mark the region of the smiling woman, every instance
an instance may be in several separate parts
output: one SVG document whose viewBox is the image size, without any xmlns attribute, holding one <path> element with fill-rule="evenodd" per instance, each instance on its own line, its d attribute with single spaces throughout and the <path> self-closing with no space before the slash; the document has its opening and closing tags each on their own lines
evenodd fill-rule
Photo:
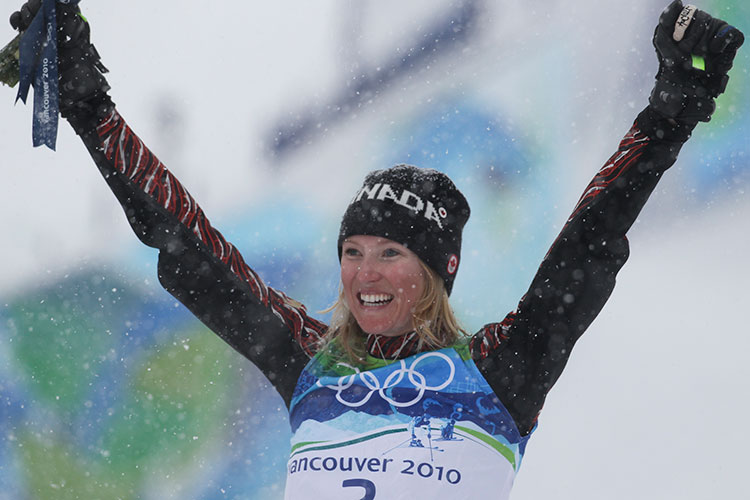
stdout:
<svg viewBox="0 0 750 500">
<path fill-rule="evenodd" d="M 90 45 L 88 24 L 74 4 L 59 5 L 61 111 L 84 143 L 142 243 L 159 249 L 159 282 L 205 324 L 262 371 L 287 404 L 292 434 L 286 493 L 287 499 L 461 498 L 508 497 L 544 401 L 568 361 L 573 346 L 602 309 L 630 252 L 626 233 L 699 121 L 709 121 L 716 97 L 724 91 L 732 61 L 744 38 L 738 30 L 676 0 L 662 14 L 653 40 L 661 66 L 651 98 L 608 161 L 589 184 L 514 311 L 468 336 L 458 325 L 448 301 L 461 263 L 462 230 L 470 217 L 469 203 L 451 179 L 438 171 L 402 165 L 370 173 L 343 214 L 338 239 L 342 286 L 330 326 L 310 316 L 303 304 L 266 285 L 235 248 L 209 222 L 200 206 L 130 128 L 111 101 L 97 51 Z M 42 2 L 32 0 L 10 18 L 14 28 L 27 29 Z"/>
<path fill-rule="evenodd" d="M 425 288 L 425 276 L 419 258 L 406 247 L 390 240 L 374 236 L 356 235 L 344 239 L 341 264 L 341 277 L 345 300 L 356 322 L 364 333 L 392 337 L 406 334 L 414 330 L 413 315 L 417 302 L 421 297 Z"/>
<path fill-rule="evenodd" d="M 353 363 L 366 357 L 364 346 L 369 345 L 367 350 L 384 356 L 387 349 L 407 352 L 413 348 L 409 344 L 416 344 L 416 349 L 420 351 L 426 348 L 440 348 L 452 345 L 466 332 L 459 326 L 451 308 L 443 280 L 414 253 L 404 246 L 391 240 L 374 236 L 356 235 L 345 239 L 342 246 L 341 273 L 342 283 L 341 292 L 336 302 L 331 308 L 334 312 L 328 332 L 328 340 L 338 342 Z"/>
</svg>

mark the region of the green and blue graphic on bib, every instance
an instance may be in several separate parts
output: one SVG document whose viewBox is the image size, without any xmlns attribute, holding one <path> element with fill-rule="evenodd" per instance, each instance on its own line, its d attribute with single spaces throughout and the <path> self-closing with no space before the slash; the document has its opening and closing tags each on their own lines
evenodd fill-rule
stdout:
<svg viewBox="0 0 750 500">
<path fill-rule="evenodd" d="M 470 358 L 465 345 L 419 354 L 389 363 L 370 358 L 364 366 L 352 366 L 329 350 L 311 360 L 300 378 L 292 403 L 290 418 L 293 433 L 291 454 L 288 465 L 287 495 L 298 490 L 335 496 L 335 491 L 354 476 L 377 487 L 379 494 L 394 492 L 416 481 L 422 491 L 449 487 L 456 493 L 485 482 L 495 488 L 504 483 L 510 485 L 520 464 L 528 436 L 521 437 L 511 417 L 489 387 Z"/>
</svg>

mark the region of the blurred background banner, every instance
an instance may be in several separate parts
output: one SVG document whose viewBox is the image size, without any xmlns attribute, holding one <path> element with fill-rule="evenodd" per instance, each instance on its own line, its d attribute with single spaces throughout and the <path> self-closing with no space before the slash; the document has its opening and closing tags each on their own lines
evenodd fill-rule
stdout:
<svg viewBox="0 0 750 500">
<path fill-rule="evenodd" d="M 122 116 L 195 196 L 215 226 L 242 251 L 246 261 L 270 284 L 319 312 L 333 302 L 338 289 L 337 230 L 343 210 L 368 171 L 404 162 L 448 172 L 472 204 L 472 217 L 465 230 L 464 259 L 451 301 L 469 332 L 506 316 L 525 292 L 536 269 L 588 182 L 615 149 L 646 102 L 658 66 L 650 38 L 666 0 L 600 1 L 347 1 L 256 3 L 134 0 L 127 2 L 92 2 L 83 6 Z M 289 440 L 284 404 L 257 369 L 212 334 L 157 284 L 155 251 L 139 244 L 79 140 L 67 126 L 61 128 L 56 153 L 31 149 L 31 110 L 13 104 L 14 90 L 0 87 L 0 152 L 3 229 L 0 264 L 0 499 L 282 499 Z M 516 483 L 513 499 L 742 498 L 750 433 L 740 420 L 747 412 L 748 351 L 750 176 L 750 47 L 742 48 L 712 123 L 700 125 L 631 231 L 631 257 L 607 306 L 579 343 L 565 373 L 549 397 Z M 739 0 L 704 0 L 697 6 L 750 32 L 750 4 Z M 10 26 L 1 25 L 0 40 L 12 39 Z"/>
</svg>

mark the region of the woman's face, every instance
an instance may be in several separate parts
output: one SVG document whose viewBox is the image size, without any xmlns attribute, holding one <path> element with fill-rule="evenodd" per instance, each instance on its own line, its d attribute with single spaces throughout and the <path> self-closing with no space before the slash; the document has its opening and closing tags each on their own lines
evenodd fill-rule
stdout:
<svg viewBox="0 0 750 500">
<path fill-rule="evenodd" d="M 391 240 L 382 237 L 358 235 L 346 238 L 342 247 L 341 274 L 345 300 L 355 319 L 365 333 L 396 336 L 413 331 L 412 315 L 417 301 L 423 294 L 425 277 L 418 257 L 404 246 Z"/>
</svg>

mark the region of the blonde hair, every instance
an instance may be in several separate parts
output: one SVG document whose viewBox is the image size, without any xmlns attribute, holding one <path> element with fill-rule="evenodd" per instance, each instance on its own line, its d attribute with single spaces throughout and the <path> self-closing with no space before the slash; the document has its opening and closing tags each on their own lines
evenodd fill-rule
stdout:
<svg viewBox="0 0 750 500">
<path fill-rule="evenodd" d="M 412 325 L 418 336 L 418 350 L 443 348 L 454 344 L 467 333 L 459 324 L 451 308 L 443 280 L 430 268 L 420 260 L 420 265 L 424 273 L 424 289 L 413 310 Z M 326 344 L 336 341 L 340 350 L 354 363 L 361 363 L 366 357 L 366 336 L 351 312 L 345 300 L 343 286 L 340 286 L 339 295 L 334 304 L 323 312 L 333 311 L 331 322 L 323 338 Z"/>
</svg>

